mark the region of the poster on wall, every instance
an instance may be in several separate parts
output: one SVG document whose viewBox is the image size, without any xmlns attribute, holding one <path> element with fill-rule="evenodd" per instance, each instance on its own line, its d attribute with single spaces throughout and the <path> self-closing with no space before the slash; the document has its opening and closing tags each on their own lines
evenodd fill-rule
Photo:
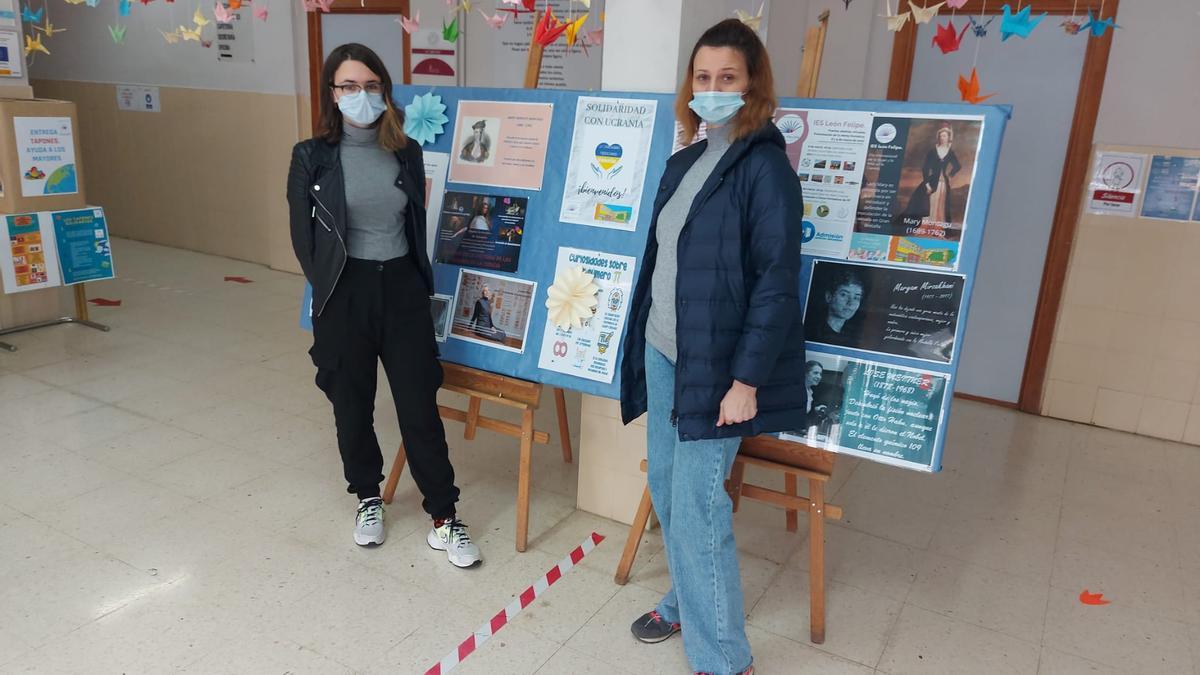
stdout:
<svg viewBox="0 0 1200 675">
<path fill-rule="evenodd" d="M 56 237 L 57 250 L 63 285 L 67 285 L 114 278 L 115 273 L 104 209 L 94 207 L 77 210 L 60 211 L 50 213 Z"/>
<path fill-rule="evenodd" d="M 573 135 L 559 217 L 562 222 L 632 231 L 636 230 L 652 140 L 657 102 L 653 100 L 588 97 L 578 97 Z"/>
<path fill-rule="evenodd" d="M 24 54 L 19 33 L 5 30 L 0 32 L 0 76 L 4 77 L 19 78 L 23 76 Z M 5 13 L 0 9 L 0 18 Z"/>
<path fill-rule="evenodd" d="M 786 152 L 801 182 L 804 199 L 803 244 L 807 255 L 845 258 L 848 252 L 861 190 L 871 126 L 872 114 L 868 112 L 780 108 L 775 112 L 775 123 L 787 143 Z"/>
<path fill-rule="evenodd" d="M 0 0 L 0 27 L 7 28 L 17 28 L 18 14 L 16 8 L 16 0 Z M 13 52 L 14 55 L 21 53 L 19 49 Z M 16 39 L 19 48 L 19 34 Z"/>
<path fill-rule="evenodd" d="M 1136 215 L 1136 202 L 1140 194 L 1143 175 L 1147 158 L 1144 154 L 1102 151 L 1097 153 L 1089 188 L 1087 212 L 1092 214 L 1131 217 Z"/>
<path fill-rule="evenodd" d="M 1155 155 L 1152 159 L 1148 175 L 1141 213 L 1142 217 L 1149 218 L 1186 221 L 1192 215 L 1197 196 L 1197 190 L 1200 183 L 1200 157 L 1169 156 Z"/>
<path fill-rule="evenodd" d="M 218 61 L 226 63 L 254 63 L 254 18 L 249 6 L 239 4 L 238 9 L 231 9 L 228 3 L 222 3 L 230 18 L 228 22 L 216 21 L 216 44 Z"/>
<path fill-rule="evenodd" d="M 458 43 L 444 40 L 442 30 L 440 26 L 434 28 L 421 28 L 414 31 L 410 37 L 412 83 L 419 85 L 431 85 L 454 86 L 458 84 Z"/>
<path fill-rule="evenodd" d="M 953 355 L 965 279 L 962 275 L 848 263 L 816 260 L 813 265 L 805 307 L 805 338 L 808 343 L 824 344 L 949 364 Z"/>
<path fill-rule="evenodd" d="M 875 261 L 881 257 L 890 262 L 957 269 L 958 246 L 963 234 L 983 127 L 983 117 L 953 116 L 924 117 L 918 116 L 878 115 L 873 120 L 849 258 Z M 887 237 L 887 248 L 883 247 L 881 237 Z"/>
<path fill-rule="evenodd" d="M 55 236 L 49 214 L 30 213 L 4 216 L 6 250 L 0 257 L 0 272 L 6 294 L 61 286 L 61 277 L 58 265 Z"/>
<path fill-rule="evenodd" d="M 453 338 L 511 352 L 524 353 L 537 284 L 535 282 L 465 269 L 460 269 L 453 305 L 454 311 L 450 333 Z"/>
<path fill-rule="evenodd" d="M 514 272 L 518 269 L 527 212 L 527 199 L 523 197 L 499 196 L 450 191 L 445 194 L 438 226 L 435 262 L 506 272 Z"/>
<path fill-rule="evenodd" d="M 454 182 L 529 190 L 541 190 L 553 110 L 552 103 L 517 103 L 493 101 L 458 101 L 452 157 L 449 179 Z"/>
<path fill-rule="evenodd" d="M 454 300 L 453 296 L 441 294 L 436 294 L 430 297 L 431 312 L 433 321 L 436 342 L 446 342 L 449 333 L 453 311 L 452 311 Z"/>
<path fill-rule="evenodd" d="M 21 193 L 23 197 L 75 194 L 78 190 L 76 171 L 75 145 L 71 117 L 14 117 L 13 121 L 21 179 Z"/>
<path fill-rule="evenodd" d="M 565 270 L 572 267 L 579 267 L 592 276 L 599 289 L 596 297 L 598 302 L 594 315 L 579 328 L 559 328 L 548 320 L 544 330 L 538 364 L 540 368 L 600 382 L 611 383 L 615 375 L 621 339 L 626 321 L 635 275 L 636 257 L 563 247 L 558 250 L 556 278 Z"/>
<path fill-rule="evenodd" d="M 804 428 L 779 435 L 782 439 L 800 442 L 810 446 L 913 468 L 929 470 L 939 438 L 949 378 L 944 374 L 841 357 L 809 350 L 807 354 L 806 385 L 810 391 L 811 403 Z"/>
<path fill-rule="evenodd" d="M 436 214 L 440 214 L 446 188 L 446 182 L 450 159 L 449 154 L 438 152 L 427 151 L 423 153 L 425 184 L 425 198 L 426 210 L 428 215 L 426 237 L 428 258 L 432 261 L 435 257 L 435 249 L 439 219 Z"/>
</svg>

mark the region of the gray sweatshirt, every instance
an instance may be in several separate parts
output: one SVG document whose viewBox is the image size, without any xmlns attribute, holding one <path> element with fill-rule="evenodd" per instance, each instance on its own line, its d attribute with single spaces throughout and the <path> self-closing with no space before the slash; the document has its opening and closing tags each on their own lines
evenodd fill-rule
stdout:
<svg viewBox="0 0 1200 675">
<path fill-rule="evenodd" d="M 677 359 L 675 298 L 678 243 L 687 215 L 697 195 L 729 147 L 728 126 L 707 129 L 707 148 L 685 174 L 673 195 L 663 207 L 657 222 L 657 238 L 658 248 L 651 286 L 651 304 L 646 336 L 647 342 L 674 363 Z"/>
<path fill-rule="evenodd" d="M 346 124 L 341 145 L 341 162 L 343 168 L 348 219 L 346 247 L 351 258 L 383 261 L 407 255 L 409 247 L 405 234 L 405 212 L 408 200 L 403 190 L 394 185 L 399 172 L 399 163 L 394 153 L 379 146 L 377 129 L 362 129 Z"/>
</svg>

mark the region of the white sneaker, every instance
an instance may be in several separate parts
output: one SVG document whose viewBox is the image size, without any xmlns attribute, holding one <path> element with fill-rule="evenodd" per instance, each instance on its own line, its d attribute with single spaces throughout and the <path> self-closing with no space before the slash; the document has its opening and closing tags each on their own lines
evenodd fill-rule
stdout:
<svg viewBox="0 0 1200 675">
<path fill-rule="evenodd" d="M 359 546 L 372 546 L 384 543 L 386 536 L 384 524 L 384 511 L 382 498 L 376 497 L 361 500 L 357 512 L 354 539 Z"/>
<path fill-rule="evenodd" d="M 436 550 L 446 551 L 449 562 L 458 567 L 463 568 L 471 567 L 481 562 L 482 558 L 478 547 L 472 542 L 464 524 L 456 518 L 443 522 L 440 527 L 436 526 L 430 531 L 427 537 L 428 546 Z"/>
</svg>

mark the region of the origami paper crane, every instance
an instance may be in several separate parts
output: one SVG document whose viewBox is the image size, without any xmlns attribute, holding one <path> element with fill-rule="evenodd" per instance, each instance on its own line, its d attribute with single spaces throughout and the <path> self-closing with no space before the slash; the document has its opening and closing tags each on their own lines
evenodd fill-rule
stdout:
<svg viewBox="0 0 1200 675">
<path fill-rule="evenodd" d="M 140 0 L 141 3 L 145 6 L 147 6 L 153 2 L 155 0 Z"/>
<path fill-rule="evenodd" d="M 234 13 L 227 8 L 219 1 L 214 4 L 214 17 L 217 22 L 221 24 L 231 24 L 234 20 Z"/>
<path fill-rule="evenodd" d="M 563 23 L 553 16 L 552 8 L 548 6 L 546 13 L 539 22 L 535 25 L 533 37 L 536 42 L 543 47 L 547 47 L 557 40 L 567 29 L 568 24 Z"/>
<path fill-rule="evenodd" d="M 976 37 L 986 37 L 988 27 L 995 19 L 994 15 L 985 22 L 980 23 L 973 17 L 969 17 L 969 23 L 973 32 Z"/>
<path fill-rule="evenodd" d="M 202 28 L 198 27 L 190 29 L 180 26 L 178 32 L 183 41 L 195 41 L 200 42 L 200 36 Z"/>
<path fill-rule="evenodd" d="M 536 11 L 536 0 L 501 0 L 505 4 L 514 6 L 512 7 L 497 7 L 497 12 L 507 12 L 515 16 L 522 13 L 532 13 Z"/>
<path fill-rule="evenodd" d="M 47 16 L 44 26 L 34 26 L 34 28 L 49 37 L 51 37 L 56 34 L 67 31 L 69 29 L 55 28 Z"/>
<path fill-rule="evenodd" d="M 915 23 L 920 24 L 929 23 L 938 13 L 940 9 L 945 3 L 940 2 L 932 6 L 920 7 L 910 2 L 910 9 Z"/>
<path fill-rule="evenodd" d="M 112 41 L 118 45 L 123 45 L 126 33 L 127 27 L 123 25 L 109 25 L 108 27 Z"/>
<path fill-rule="evenodd" d="M 757 14 L 751 15 L 746 11 L 739 9 L 735 10 L 736 17 L 743 23 L 755 31 L 760 31 L 765 3 L 762 3 L 759 8 Z"/>
<path fill-rule="evenodd" d="M 165 32 L 160 29 L 160 32 L 164 39 L 167 44 L 176 44 L 180 42 L 181 36 L 178 31 Z"/>
<path fill-rule="evenodd" d="M 331 7 L 333 0 L 303 0 L 305 9 L 308 12 L 312 12 L 323 11 L 327 13 L 331 12 Z"/>
<path fill-rule="evenodd" d="M 198 6 L 193 15 L 193 22 L 198 28 L 202 28 L 211 22 L 206 18 L 201 9 Z"/>
<path fill-rule="evenodd" d="M 973 104 L 978 104 L 996 95 L 995 93 L 983 95 L 979 95 L 981 87 L 976 70 L 972 68 L 971 75 L 969 80 L 965 78 L 960 74 L 958 81 L 958 88 L 960 92 L 961 100 Z"/>
<path fill-rule="evenodd" d="M 118 6 L 119 12 L 119 16 L 124 17 L 129 16 L 131 12 L 131 0 L 119 0 Z"/>
<path fill-rule="evenodd" d="M 601 46 L 603 43 L 603 35 L 604 31 L 602 27 L 588 32 L 583 35 L 583 42 L 585 46 Z"/>
<path fill-rule="evenodd" d="M 1025 40 L 1040 22 L 1048 14 L 1044 12 L 1036 18 L 1031 17 L 1032 5 L 1027 5 L 1014 15 L 1010 6 L 1006 4 L 1002 7 L 1003 13 L 1001 20 L 1001 38 L 1003 42 L 1015 34 Z"/>
<path fill-rule="evenodd" d="M 267 21 L 269 12 L 268 8 L 265 4 L 264 0 L 258 0 L 253 9 L 253 13 L 254 17 L 263 21 Z"/>
<path fill-rule="evenodd" d="M 946 0 L 945 2 L 946 6 L 956 10 L 956 9 L 960 9 L 965 6 L 967 0 Z"/>
<path fill-rule="evenodd" d="M 407 136 L 422 146 L 428 143 L 433 143 L 442 132 L 449 118 L 444 114 L 447 107 L 442 101 L 441 97 L 430 93 L 416 95 L 410 104 L 405 106 L 405 132 Z"/>
<path fill-rule="evenodd" d="M 67 4 L 77 5 L 84 4 L 85 0 L 66 0 Z M 93 7 L 96 5 L 89 2 L 88 5 Z M 98 0 L 94 1 L 98 4 Z"/>
<path fill-rule="evenodd" d="M 447 42 L 457 42 L 460 32 L 457 15 L 448 26 L 443 18 L 442 33 L 443 40 Z"/>
<path fill-rule="evenodd" d="M 969 27 L 969 23 L 964 23 L 960 32 L 955 30 L 952 20 L 948 20 L 945 25 L 938 25 L 936 34 L 932 40 L 932 44 L 940 48 L 944 55 L 956 51 L 960 49 L 963 36 Z"/>
<path fill-rule="evenodd" d="M 566 24 L 567 27 L 565 32 L 566 36 L 566 40 L 568 48 L 573 47 L 581 33 L 581 29 L 589 14 L 585 13 L 573 21 Z"/>
<path fill-rule="evenodd" d="M 420 28 L 420 12 L 419 9 L 410 17 L 406 17 L 402 15 L 394 20 L 400 24 L 405 33 L 410 35 Z"/>
<path fill-rule="evenodd" d="M 201 39 L 200 42 L 202 47 L 206 49 L 208 49 L 212 47 L 213 41 L 211 40 L 205 40 Z"/>
<path fill-rule="evenodd" d="M 85 0 L 86 3 L 88 7 L 92 7 L 93 8 L 98 6 L 99 2 L 99 0 Z M 77 4 L 79 3 L 75 3 L 73 4 Z"/>
<path fill-rule="evenodd" d="M 43 36 L 35 34 L 32 38 L 28 33 L 25 37 L 25 43 L 24 52 L 26 56 L 28 56 L 35 51 L 44 53 L 48 55 L 51 53 L 43 44 L 41 40 Z"/>
<path fill-rule="evenodd" d="M 1075 35 L 1080 32 L 1084 25 L 1083 21 L 1073 18 L 1069 18 L 1060 23 L 1060 27 L 1062 27 L 1065 33 L 1069 35 Z"/>
<path fill-rule="evenodd" d="M 458 7 L 454 9 L 455 12 L 462 11 L 469 14 L 472 8 L 472 4 L 471 0 L 462 0 Z"/>
<path fill-rule="evenodd" d="M 239 10 L 242 6 L 244 0 L 228 0 L 228 6 L 230 10 Z"/>
<path fill-rule="evenodd" d="M 905 11 L 904 13 L 898 14 L 890 14 L 886 16 L 888 30 L 892 32 L 898 32 L 903 29 L 911 15 L 909 11 Z"/>
<path fill-rule="evenodd" d="M 29 23 L 34 24 L 39 23 L 42 19 L 45 10 L 45 6 L 40 10 L 33 13 L 27 4 L 22 10 L 22 20 Z"/>
<path fill-rule="evenodd" d="M 1116 29 L 1121 27 L 1115 24 L 1115 20 L 1112 16 L 1106 19 L 1096 19 L 1089 8 L 1088 13 L 1089 21 L 1081 27 L 1084 29 L 1090 29 L 1092 36 L 1097 37 L 1102 37 L 1109 27 Z"/>
<path fill-rule="evenodd" d="M 848 10 L 850 3 L 851 5 L 852 0 L 843 0 L 845 10 L 849 11 Z"/>
<path fill-rule="evenodd" d="M 479 12 L 490 27 L 499 30 L 507 22 L 508 16 L 498 11 L 498 12 L 490 16 L 481 9 L 480 8 Z"/>
<path fill-rule="evenodd" d="M 575 0 L 577 1 L 582 5 L 590 10 L 590 4 L 591 0 Z"/>
</svg>

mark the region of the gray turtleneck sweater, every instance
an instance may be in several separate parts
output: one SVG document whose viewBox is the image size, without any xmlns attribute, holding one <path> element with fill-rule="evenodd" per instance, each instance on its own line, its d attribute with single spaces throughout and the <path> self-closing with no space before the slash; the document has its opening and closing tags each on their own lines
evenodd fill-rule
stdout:
<svg viewBox="0 0 1200 675">
<path fill-rule="evenodd" d="M 394 153 L 383 148 L 378 143 L 378 130 L 373 128 L 364 129 L 345 124 L 341 147 L 341 160 L 344 176 L 348 223 L 346 244 L 349 256 L 353 258 L 382 261 L 404 256 L 410 251 L 405 234 L 405 213 L 408 201 L 406 194 L 394 184 L 399 172 L 399 163 Z"/>
<path fill-rule="evenodd" d="M 659 214 L 656 239 L 658 246 L 651 286 L 651 305 L 646 334 L 647 342 L 674 363 L 677 359 L 675 291 L 676 287 L 678 242 L 688 214 L 697 195 L 729 147 L 727 126 L 707 128 L 707 147 L 683 177 L 677 189 Z"/>
</svg>

